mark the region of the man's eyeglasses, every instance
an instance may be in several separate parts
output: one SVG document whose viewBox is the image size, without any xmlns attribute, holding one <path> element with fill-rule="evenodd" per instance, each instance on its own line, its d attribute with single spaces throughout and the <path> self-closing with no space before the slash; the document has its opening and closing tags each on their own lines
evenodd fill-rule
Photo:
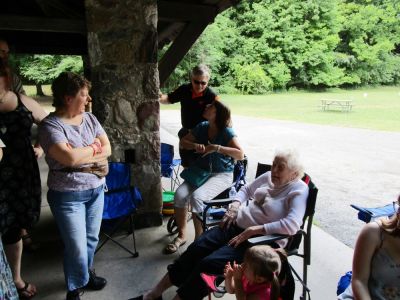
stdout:
<svg viewBox="0 0 400 300">
<path fill-rule="evenodd" d="M 203 85 L 207 85 L 208 82 L 204 81 L 193 80 L 194 83 L 198 85 L 201 85 L 199 84 Z"/>
</svg>

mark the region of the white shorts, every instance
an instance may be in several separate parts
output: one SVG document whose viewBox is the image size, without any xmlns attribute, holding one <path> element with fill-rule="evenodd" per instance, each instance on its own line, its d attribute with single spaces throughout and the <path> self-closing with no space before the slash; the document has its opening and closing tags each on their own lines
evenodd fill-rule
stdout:
<svg viewBox="0 0 400 300">
<path fill-rule="evenodd" d="M 212 173 L 206 182 L 198 188 L 194 187 L 186 182 L 183 182 L 177 189 L 175 193 L 174 200 L 174 206 L 178 208 L 184 208 L 190 203 L 191 207 L 191 211 L 198 213 L 203 211 L 204 207 L 203 201 L 211 200 L 212 199 L 231 186 L 233 181 L 233 172 L 225 172 L 223 173 Z"/>
</svg>

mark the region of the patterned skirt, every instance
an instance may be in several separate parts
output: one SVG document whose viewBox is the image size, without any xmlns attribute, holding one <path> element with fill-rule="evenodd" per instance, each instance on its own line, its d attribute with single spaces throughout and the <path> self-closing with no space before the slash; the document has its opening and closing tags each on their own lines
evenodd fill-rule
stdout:
<svg viewBox="0 0 400 300">
<path fill-rule="evenodd" d="M 17 291 L 14 284 L 12 274 L 10 269 L 3 249 L 3 245 L 1 239 L 1 233 L 0 235 L 0 300 L 19 300 L 18 296 Z"/>
</svg>

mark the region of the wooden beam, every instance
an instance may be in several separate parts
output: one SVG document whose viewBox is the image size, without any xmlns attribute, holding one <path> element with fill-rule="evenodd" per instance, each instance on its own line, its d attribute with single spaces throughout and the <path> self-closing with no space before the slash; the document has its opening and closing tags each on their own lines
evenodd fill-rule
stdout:
<svg viewBox="0 0 400 300">
<path fill-rule="evenodd" d="M 19 31 L 28 31 L 49 32 L 72 33 L 77 33 L 81 34 L 86 35 L 86 25 L 85 20 L 71 19 L 65 19 L 42 17 L 32 17 L 16 15 L 4 15 L 0 14 L 0 30 Z"/>
<path fill-rule="evenodd" d="M 175 2 L 167 1 L 157 1 L 158 9 L 158 16 L 159 20 L 174 21 L 180 22 L 197 21 L 202 21 L 205 19 L 211 19 L 213 20 L 218 13 L 218 7 L 210 5 L 202 5 L 190 3 Z"/>
<path fill-rule="evenodd" d="M 210 22 L 193 22 L 188 24 L 181 32 L 167 51 L 160 60 L 159 65 L 159 69 L 160 85 L 162 86 L 166 80 L 186 54 L 197 39 L 205 29 Z"/>
</svg>

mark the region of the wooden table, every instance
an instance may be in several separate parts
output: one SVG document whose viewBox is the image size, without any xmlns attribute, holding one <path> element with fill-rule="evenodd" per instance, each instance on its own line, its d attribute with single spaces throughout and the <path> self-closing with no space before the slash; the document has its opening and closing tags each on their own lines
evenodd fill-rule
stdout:
<svg viewBox="0 0 400 300">
<path fill-rule="evenodd" d="M 323 111 L 332 110 L 339 110 L 343 112 L 350 112 L 352 109 L 353 105 L 352 100 L 346 100 L 326 99 L 321 99 L 321 107 Z"/>
</svg>

